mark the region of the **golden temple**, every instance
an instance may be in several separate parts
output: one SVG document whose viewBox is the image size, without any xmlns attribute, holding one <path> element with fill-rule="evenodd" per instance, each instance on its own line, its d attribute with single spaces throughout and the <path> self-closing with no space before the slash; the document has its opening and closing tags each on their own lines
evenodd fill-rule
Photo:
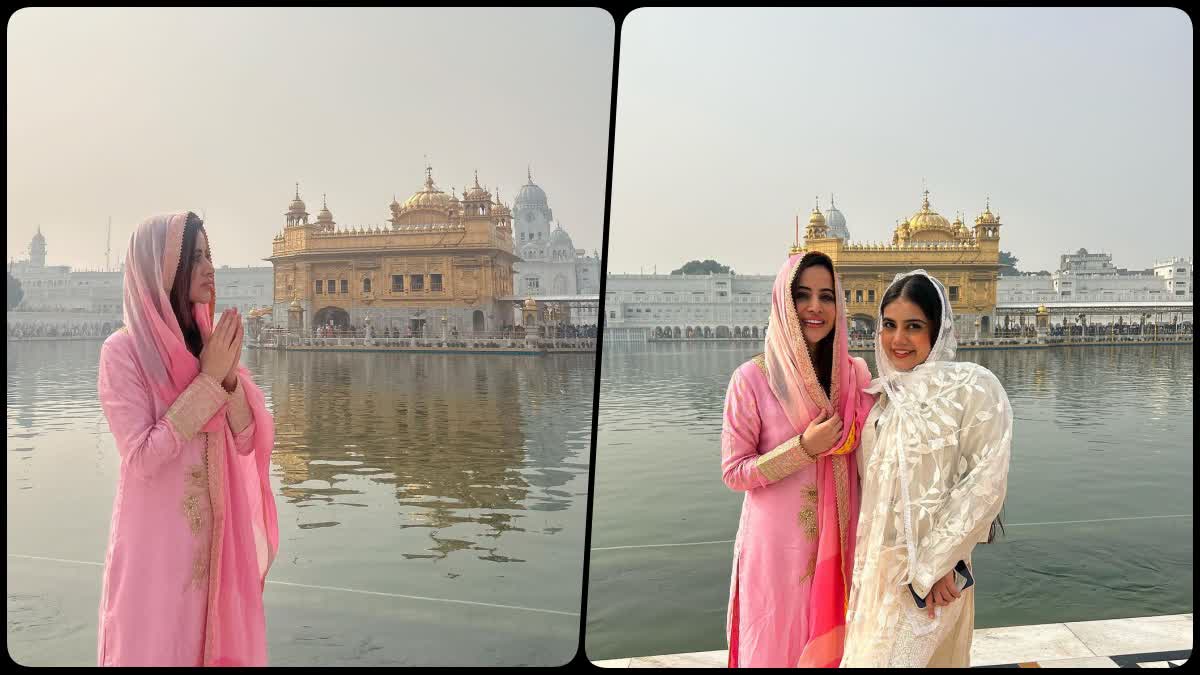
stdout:
<svg viewBox="0 0 1200 675">
<path fill-rule="evenodd" d="M 512 323 L 512 306 L 496 299 L 513 293 L 513 263 L 519 259 L 514 252 L 511 209 L 479 184 L 477 172 L 472 186 L 459 195 L 438 189 L 428 165 L 423 187 L 401 203 L 393 198 L 387 227 L 339 228 L 325 202 L 315 221 L 311 221 L 297 183 L 296 194 L 285 215 L 285 227 L 273 240 L 270 261 L 274 267 L 274 316 L 289 318 L 290 329 L 311 329 L 319 326 L 362 327 L 368 323 L 376 333 L 391 330 L 417 335 L 439 335 L 445 330 L 476 333 L 500 331 Z"/>
<path fill-rule="evenodd" d="M 985 209 L 969 228 L 959 216 L 952 223 L 932 208 L 929 199 L 929 191 L 925 189 L 920 209 L 897 224 L 890 243 L 862 243 L 834 236 L 818 206 L 811 213 L 804 235 L 803 249 L 823 252 L 832 259 L 846 294 L 847 312 L 854 323 L 864 327 L 873 327 L 880 298 L 897 273 L 923 268 L 943 282 L 949 293 L 960 335 L 989 335 L 996 303 L 999 262 L 1000 217 L 990 211 L 990 197 L 985 203 Z M 792 250 L 801 248 L 798 241 Z"/>
</svg>

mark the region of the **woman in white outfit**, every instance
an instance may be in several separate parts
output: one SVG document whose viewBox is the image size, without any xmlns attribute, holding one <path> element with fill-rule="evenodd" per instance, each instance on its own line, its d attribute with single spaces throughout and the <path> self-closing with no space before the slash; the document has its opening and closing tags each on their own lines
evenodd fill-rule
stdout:
<svg viewBox="0 0 1200 675">
<path fill-rule="evenodd" d="M 866 391 L 880 394 L 865 424 L 858 460 L 862 486 L 862 499 L 847 620 L 843 667 L 968 667 L 974 620 L 974 587 L 961 590 L 966 577 L 953 571 L 960 561 L 971 571 L 971 554 L 976 544 L 991 541 L 1006 492 L 1013 418 L 1006 392 L 994 374 L 976 363 L 954 361 L 956 345 L 951 307 L 943 284 L 922 270 L 898 275 L 881 300 L 875 351 L 879 376 Z"/>
</svg>

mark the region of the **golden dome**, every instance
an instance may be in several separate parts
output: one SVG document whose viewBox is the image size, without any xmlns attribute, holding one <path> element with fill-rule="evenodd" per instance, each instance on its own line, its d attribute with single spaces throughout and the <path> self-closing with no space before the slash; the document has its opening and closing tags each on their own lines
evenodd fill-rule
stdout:
<svg viewBox="0 0 1200 675">
<path fill-rule="evenodd" d="M 401 209 L 408 210 L 422 209 L 443 211 L 451 208 L 451 199 L 447 194 L 437 189 L 431 176 L 431 167 L 427 167 L 426 171 L 427 175 L 424 184 L 424 190 L 415 193 L 404 202 Z"/>
<path fill-rule="evenodd" d="M 956 235 L 962 238 L 967 238 L 970 236 L 970 232 L 963 221 L 959 213 L 953 223 Z"/>
<path fill-rule="evenodd" d="M 921 210 L 913 214 L 908 221 L 909 230 L 914 233 L 923 231 L 938 230 L 951 234 L 955 234 L 956 228 L 947 219 L 931 209 L 928 198 L 929 193 L 926 189 L 924 196 Z"/>
<path fill-rule="evenodd" d="M 289 207 L 289 212 L 296 214 L 304 214 L 306 210 L 306 206 L 300 197 L 298 190 L 298 183 L 296 183 L 296 191 L 295 196 Z"/>
<path fill-rule="evenodd" d="M 495 215 L 506 216 L 511 215 L 511 210 L 500 198 L 499 191 L 499 187 L 497 187 L 497 191 L 495 195 L 495 200 L 492 204 L 492 214 Z"/>
<path fill-rule="evenodd" d="M 821 212 L 818 207 L 814 207 L 814 211 L 810 214 L 809 225 L 818 225 L 824 226 L 826 223 L 825 217 Z"/>
<path fill-rule="evenodd" d="M 332 213 L 328 210 L 325 195 L 323 195 L 323 204 L 322 208 L 318 214 L 317 221 L 318 223 L 327 224 L 333 224 L 333 218 Z"/>
<path fill-rule="evenodd" d="M 490 201 L 491 197 L 490 193 L 479 185 L 478 180 L 478 175 L 476 170 L 474 177 L 474 185 L 465 193 L 465 200 L 472 201 L 481 201 L 486 200 Z"/>
<path fill-rule="evenodd" d="M 985 212 L 975 219 L 976 224 L 984 225 L 985 224 L 990 225 L 999 224 L 999 220 L 998 217 L 990 212 L 990 197 L 986 199 L 985 208 Z"/>
</svg>

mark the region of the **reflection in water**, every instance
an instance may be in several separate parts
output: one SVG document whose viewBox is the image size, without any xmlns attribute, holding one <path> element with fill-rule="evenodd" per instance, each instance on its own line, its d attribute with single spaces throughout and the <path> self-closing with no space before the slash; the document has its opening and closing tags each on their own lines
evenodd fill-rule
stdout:
<svg viewBox="0 0 1200 675">
<path fill-rule="evenodd" d="M 508 531 L 523 532 L 523 511 L 566 509 L 574 495 L 557 489 L 586 470 L 586 448 L 590 414 L 586 386 L 591 370 L 591 360 L 502 356 L 283 353 L 249 352 L 247 364 L 273 400 L 276 424 L 275 466 L 281 470 L 281 495 L 298 508 L 365 505 L 356 500 L 370 485 L 389 486 L 402 515 L 397 527 L 430 529 L 428 552 L 402 552 L 405 559 L 444 558 L 457 551 L 480 551 L 479 559 L 495 562 L 524 562 L 523 558 L 499 553 L 500 547 L 437 534 L 464 522 L 478 525 L 482 536 L 497 540 Z M 337 520 L 300 525 L 306 528 L 338 525 Z M 571 465 L 571 456 L 583 461 Z"/>
<path fill-rule="evenodd" d="M 492 639 L 496 621 L 521 637 L 468 658 L 471 663 L 555 663 L 561 653 L 574 653 L 578 632 L 568 621 L 547 630 L 548 616 L 537 611 L 577 612 L 580 603 L 595 369 L 594 354 L 542 356 L 247 352 L 242 356 L 276 416 L 276 444 L 272 458 L 272 481 L 279 510 L 281 553 L 270 573 L 276 601 L 297 602 L 296 584 L 380 592 L 382 596 L 339 596 L 338 605 L 353 619 L 344 630 L 366 634 L 373 629 L 363 602 L 385 603 L 388 613 L 433 631 L 453 629 L 455 638 L 425 640 L 421 650 L 433 663 L 450 655 L 467 658 L 460 643 L 464 636 Z M 8 344 L 7 389 L 8 551 L 84 563 L 103 561 L 120 460 L 96 396 L 99 342 L 38 342 Z M 95 643 L 95 605 L 71 609 L 72 647 L 84 662 Z M 517 621 L 505 610 L 464 609 L 463 605 L 390 601 L 386 593 L 533 608 L 532 621 Z M 45 572 L 99 577 L 99 568 L 52 567 Z M 37 580 L 12 574 L 9 585 L 25 593 Z M 291 626 L 281 617 L 279 637 L 309 628 Z"/>
<path fill-rule="evenodd" d="M 480 522 L 497 535 L 514 527 L 510 511 L 521 509 L 529 490 L 519 470 L 524 459 L 514 370 L 479 360 L 452 360 L 446 356 L 434 357 L 439 363 L 401 356 L 394 368 L 377 368 L 383 355 L 279 353 L 264 353 L 255 372 L 270 384 L 277 423 L 277 447 L 274 460 L 282 469 L 282 495 L 298 506 L 353 501 L 345 498 L 362 492 L 349 486 L 350 474 L 364 475 L 372 482 L 393 487 L 397 503 L 410 508 L 402 527 L 444 528 L 460 522 Z M 458 550 L 442 542 L 434 550 Z"/>
<path fill-rule="evenodd" d="M 977 547 L 977 628 L 1191 612 L 1191 518 L 1174 518 L 1082 523 L 1072 521 L 1191 513 L 1193 362 L 1192 346 L 1138 345 L 960 352 L 959 358 L 980 363 L 997 374 L 1011 400 L 1015 416 L 1013 454 L 1003 521 L 1011 526 L 997 544 Z M 719 461 L 724 396 L 732 372 L 761 349 L 761 345 L 606 343 L 602 363 L 590 564 L 587 651 L 592 659 L 722 649 L 732 550 L 743 496 L 721 483 Z M 862 353 L 872 371 L 876 372 L 873 353 Z M 697 542 L 722 542 L 703 546 L 661 546 Z"/>
</svg>

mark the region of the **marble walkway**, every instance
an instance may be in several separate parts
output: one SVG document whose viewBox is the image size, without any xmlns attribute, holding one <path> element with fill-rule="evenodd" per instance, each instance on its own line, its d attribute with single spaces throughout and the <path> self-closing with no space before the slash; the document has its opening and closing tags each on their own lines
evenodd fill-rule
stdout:
<svg viewBox="0 0 1200 675">
<path fill-rule="evenodd" d="M 975 631 L 970 661 L 973 667 L 1066 667 L 1070 668 L 1121 667 L 1177 667 L 1190 658 L 1193 639 L 1193 614 L 1184 614 L 1120 619 L 979 629 Z M 603 667 L 726 667 L 726 650 L 677 654 L 596 661 L 595 665 Z"/>
</svg>

